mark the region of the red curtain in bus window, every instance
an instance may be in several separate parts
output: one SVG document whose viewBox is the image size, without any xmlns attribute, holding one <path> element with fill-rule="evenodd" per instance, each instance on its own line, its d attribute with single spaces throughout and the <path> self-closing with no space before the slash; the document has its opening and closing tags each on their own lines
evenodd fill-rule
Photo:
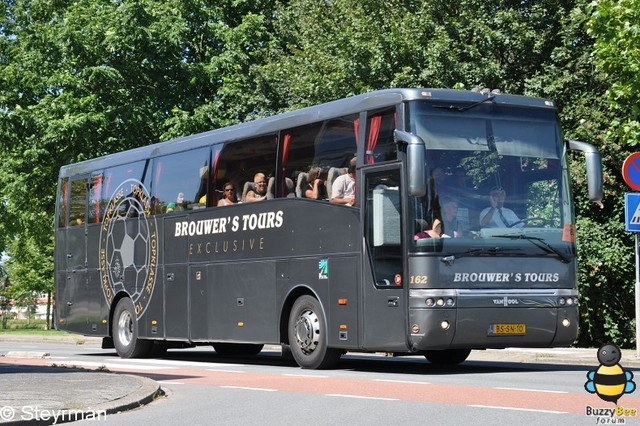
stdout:
<svg viewBox="0 0 640 426">
<path fill-rule="evenodd" d="M 283 171 L 285 170 L 288 159 L 289 147 L 290 147 L 291 139 L 292 138 L 290 133 L 285 133 L 283 137 L 282 153 L 281 160 L 281 166 Z M 277 139 L 276 137 L 276 141 L 277 143 Z"/>
<path fill-rule="evenodd" d="M 371 164 L 375 163 L 374 153 L 378 138 L 382 119 L 382 115 L 377 115 L 371 117 L 369 125 L 369 134 L 367 143 L 366 160 L 366 164 Z"/>
<path fill-rule="evenodd" d="M 212 167 L 213 173 L 213 182 L 217 182 L 213 185 L 217 185 L 218 172 L 219 172 L 218 168 L 222 146 L 218 146 L 216 151 L 214 152 L 213 169 Z M 213 194 L 213 203 L 210 205 L 216 206 L 219 200 L 218 197 L 219 196 L 218 191 L 214 189 Z"/>
<path fill-rule="evenodd" d="M 69 182 L 67 177 L 63 182 L 62 189 L 62 203 L 60 208 L 59 221 L 59 227 L 65 227 L 67 224 L 67 216 L 68 194 L 68 190 Z"/>
<path fill-rule="evenodd" d="M 288 159 L 289 150 L 291 142 L 292 137 L 290 133 L 285 133 L 283 137 L 282 149 L 281 162 L 281 170 L 286 173 L 286 166 Z M 284 174 L 282 177 L 281 194 L 285 194 L 282 196 L 287 196 L 290 191 L 295 190 L 295 185 L 291 182 L 294 182 Z M 287 180 L 290 180 L 290 185 L 287 185 Z M 277 136 L 276 139 L 277 142 Z M 291 188 L 288 187 L 291 186 Z"/>
<path fill-rule="evenodd" d="M 222 150 L 222 146 L 218 147 L 214 154 L 213 169 L 213 177 L 216 182 L 218 178 L 218 172 L 219 172 L 218 168 L 220 157 L 221 152 Z"/>
<path fill-rule="evenodd" d="M 100 210 L 101 202 L 102 185 L 103 175 L 101 174 L 93 177 L 93 196 L 96 210 L 95 215 L 95 223 L 101 223 L 101 208 Z"/>
<path fill-rule="evenodd" d="M 359 118 L 356 118 L 354 121 L 354 130 L 355 134 L 356 146 L 358 143 L 359 125 Z"/>
</svg>

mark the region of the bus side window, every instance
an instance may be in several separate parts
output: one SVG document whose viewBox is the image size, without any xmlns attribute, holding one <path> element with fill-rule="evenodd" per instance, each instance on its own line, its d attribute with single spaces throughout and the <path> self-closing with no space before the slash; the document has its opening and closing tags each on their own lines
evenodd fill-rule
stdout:
<svg viewBox="0 0 640 426">
<path fill-rule="evenodd" d="M 209 168 L 209 148 L 203 148 L 159 157 L 154 160 L 154 168 L 152 185 L 153 199 L 157 204 L 155 213 L 170 213 L 214 204 L 207 202 L 207 179 Z M 214 191 L 211 196 L 215 197 Z"/>
<path fill-rule="evenodd" d="M 396 126 L 396 118 L 395 109 L 387 109 L 387 110 L 376 112 L 368 112 L 367 119 L 367 133 L 365 142 L 367 145 L 365 159 L 365 164 L 370 164 L 395 160 L 397 159 L 397 146 L 394 139 L 393 133 Z"/>
<path fill-rule="evenodd" d="M 220 153 L 215 155 L 214 185 L 216 189 L 222 191 L 223 187 L 227 182 L 231 182 L 236 188 L 238 199 L 242 201 L 243 193 L 253 187 L 254 178 L 257 173 L 264 173 L 267 184 L 265 189 L 269 189 L 269 181 L 275 177 L 277 139 L 275 134 L 271 134 L 254 138 L 225 144 Z M 272 181 L 270 189 L 274 190 L 274 185 Z M 272 198 L 272 192 L 268 198 Z"/>
<path fill-rule="evenodd" d="M 281 196 L 288 196 L 293 183 L 297 194 L 303 194 L 309 182 L 301 182 L 306 177 L 301 173 L 308 173 L 312 167 L 318 167 L 322 169 L 321 177 L 324 181 L 327 197 L 330 197 L 330 191 L 326 181 L 328 173 L 331 168 L 346 168 L 357 151 L 356 134 L 358 127 L 358 114 L 336 118 L 288 130 L 283 133 L 281 144 L 282 146 L 281 165 L 284 172 L 283 176 L 285 180 L 282 186 Z"/>
<path fill-rule="evenodd" d="M 72 181 L 71 186 L 70 206 L 69 213 L 69 220 L 68 222 L 70 226 L 78 226 L 86 224 L 87 187 L 87 183 L 86 179 L 82 179 L 78 180 Z"/>
<path fill-rule="evenodd" d="M 106 169 L 105 169 L 102 179 L 102 183 L 99 196 L 99 203 L 102 210 L 106 212 L 110 206 L 108 205 L 114 195 L 115 190 L 121 186 L 126 181 L 130 179 L 134 179 L 138 181 L 144 181 L 144 174 L 146 161 L 140 161 Z M 123 209 L 125 205 L 121 204 L 118 206 Z M 125 214 L 121 210 L 120 214 Z"/>
</svg>

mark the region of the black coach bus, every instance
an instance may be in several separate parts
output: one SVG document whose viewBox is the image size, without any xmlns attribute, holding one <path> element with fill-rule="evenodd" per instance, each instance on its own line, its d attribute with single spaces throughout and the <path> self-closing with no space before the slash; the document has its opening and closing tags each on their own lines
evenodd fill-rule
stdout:
<svg viewBox="0 0 640 426">
<path fill-rule="evenodd" d="M 585 152 L 590 199 L 600 201 L 602 192 L 600 155 L 589 143 L 563 140 L 553 101 L 497 93 L 434 89 L 393 89 L 374 92 L 65 166 L 60 170 L 55 225 L 56 328 L 104 338 L 122 358 L 141 357 L 170 346 L 211 345 L 220 354 L 257 354 L 265 344 L 282 344 L 303 368 L 329 368 L 347 351 L 421 354 L 434 363 L 464 362 L 472 349 L 570 346 L 578 333 L 578 301 L 574 210 L 567 161 L 568 150 Z M 336 204 L 337 179 L 356 181 L 353 203 Z M 322 187 L 320 200 L 305 197 L 313 185 Z M 264 202 L 246 202 L 250 193 L 264 194 Z"/>
</svg>

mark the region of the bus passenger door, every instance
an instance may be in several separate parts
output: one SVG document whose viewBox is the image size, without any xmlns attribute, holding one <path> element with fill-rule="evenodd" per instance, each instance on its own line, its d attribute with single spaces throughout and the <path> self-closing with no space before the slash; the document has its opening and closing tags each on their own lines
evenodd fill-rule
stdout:
<svg viewBox="0 0 640 426">
<path fill-rule="evenodd" d="M 363 208 L 364 222 L 365 254 L 363 258 L 363 335 L 364 347 L 368 350 L 407 351 L 407 301 L 403 279 L 403 255 L 404 251 L 402 223 L 401 168 L 397 165 L 366 168 L 363 174 L 364 196 Z"/>
<path fill-rule="evenodd" d="M 66 279 L 61 281 L 59 290 L 62 293 L 59 298 L 61 305 L 59 309 L 60 320 L 64 321 L 63 329 L 83 333 L 88 332 L 88 306 L 89 302 L 87 291 L 87 252 L 86 248 L 87 228 L 88 182 L 87 177 L 71 181 L 71 187 L 68 224 L 66 232 L 65 260 Z"/>
</svg>

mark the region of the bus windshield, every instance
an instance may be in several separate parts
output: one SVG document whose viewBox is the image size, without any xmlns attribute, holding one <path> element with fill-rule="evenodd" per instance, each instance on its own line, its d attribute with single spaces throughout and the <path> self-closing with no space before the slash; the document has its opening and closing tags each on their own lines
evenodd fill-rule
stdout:
<svg viewBox="0 0 640 426">
<path fill-rule="evenodd" d="M 575 256 L 573 216 L 564 147 L 555 112 L 550 110 L 505 106 L 489 101 L 470 108 L 453 108 L 449 105 L 416 101 L 409 105 L 409 130 L 423 139 L 426 147 L 427 192 L 424 197 L 410 197 L 410 222 L 416 229 L 409 229 L 412 252 L 450 255 L 489 256 L 497 254 L 519 256 L 550 256 L 566 263 Z"/>
</svg>

